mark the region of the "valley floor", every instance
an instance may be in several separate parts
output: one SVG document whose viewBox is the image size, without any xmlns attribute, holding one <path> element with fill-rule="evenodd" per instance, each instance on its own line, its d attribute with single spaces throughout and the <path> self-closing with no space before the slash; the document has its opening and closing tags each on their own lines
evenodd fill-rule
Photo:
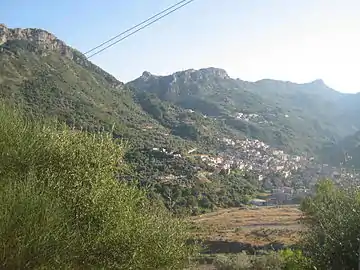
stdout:
<svg viewBox="0 0 360 270">
<path fill-rule="evenodd" d="M 238 208 L 222 209 L 215 212 L 193 217 L 192 220 L 196 229 L 194 233 L 198 237 L 202 237 L 209 243 L 217 243 L 221 247 L 220 243 L 232 243 L 237 242 L 240 249 L 240 244 L 247 246 L 264 246 L 276 243 L 288 246 L 296 243 L 298 239 L 299 233 L 302 229 L 300 222 L 301 216 L 301 212 L 296 204 L 283 206 L 257 207 L 244 209 Z M 233 253 L 230 249 L 228 252 Z M 210 253 L 216 252 L 216 250 Z"/>
<path fill-rule="evenodd" d="M 215 262 L 220 258 L 235 258 L 232 256 L 237 256 L 239 260 L 247 259 L 245 254 L 241 255 L 244 251 L 260 255 L 266 250 L 276 250 L 296 244 L 299 239 L 300 233 L 303 229 L 300 221 L 302 214 L 298 205 L 286 205 L 282 206 L 267 206 L 261 207 L 221 209 L 215 212 L 205 214 L 191 218 L 194 225 L 194 238 L 200 238 L 204 240 L 207 250 L 199 260 L 200 264 L 195 269 L 222 269 L 215 266 Z"/>
</svg>

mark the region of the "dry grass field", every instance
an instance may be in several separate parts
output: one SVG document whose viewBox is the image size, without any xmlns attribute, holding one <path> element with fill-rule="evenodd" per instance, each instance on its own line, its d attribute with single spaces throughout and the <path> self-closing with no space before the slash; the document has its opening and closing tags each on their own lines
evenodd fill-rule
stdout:
<svg viewBox="0 0 360 270">
<path fill-rule="evenodd" d="M 215 212 L 191 218 L 195 228 L 194 233 L 196 237 L 200 237 L 209 241 L 235 242 L 260 246 L 276 242 L 288 245 L 296 243 L 299 238 L 299 233 L 302 228 L 300 224 L 301 212 L 295 204 L 290 206 L 272 207 L 257 207 L 245 209 L 234 208 L 228 209 L 222 209 Z"/>
</svg>

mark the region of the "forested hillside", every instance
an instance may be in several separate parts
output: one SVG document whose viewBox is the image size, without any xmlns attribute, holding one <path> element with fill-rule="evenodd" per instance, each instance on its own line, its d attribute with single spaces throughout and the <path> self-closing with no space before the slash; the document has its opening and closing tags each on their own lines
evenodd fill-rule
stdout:
<svg viewBox="0 0 360 270">
<path fill-rule="evenodd" d="M 216 194 L 220 184 L 226 197 L 233 187 L 217 179 L 222 177 L 219 172 L 188 156 L 186 152 L 195 148 L 204 153 L 216 152 L 222 144 L 217 138 L 226 133 L 221 124 L 211 119 L 205 119 L 199 114 L 193 114 L 175 105 L 164 102 L 153 96 L 144 94 L 138 95 L 130 88 L 87 60 L 85 56 L 46 31 L 35 29 L 11 29 L 1 26 L 0 67 L 0 93 L 1 101 L 24 111 L 27 115 L 35 118 L 54 117 L 70 126 L 90 132 L 107 131 L 112 133 L 115 138 L 123 139 L 128 145 L 125 161 L 129 163 L 131 170 L 123 177 L 130 180 L 138 180 L 143 185 L 149 186 L 156 194 L 160 193 L 168 204 L 167 188 L 185 191 L 176 199 L 171 199 L 171 205 L 176 201 L 174 208 L 191 208 L 199 204 L 209 208 L 215 205 L 222 205 Z M 233 192 L 231 199 L 226 198 L 224 205 L 243 202 L 246 194 L 242 190 Z M 253 186 L 245 179 L 236 180 L 246 186 Z M 213 203 L 201 203 L 204 197 Z"/>
</svg>

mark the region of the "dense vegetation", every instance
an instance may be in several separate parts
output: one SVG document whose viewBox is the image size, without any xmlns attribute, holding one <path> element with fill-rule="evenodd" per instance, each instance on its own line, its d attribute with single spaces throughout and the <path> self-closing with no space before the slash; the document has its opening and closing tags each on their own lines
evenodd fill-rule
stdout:
<svg viewBox="0 0 360 270">
<path fill-rule="evenodd" d="M 343 188 L 337 187 L 330 181 L 325 180 L 320 182 L 317 187 L 317 194 L 312 198 L 306 199 L 302 204 L 302 209 L 306 215 L 304 221 L 308 229 L 305 234 L 303 246 L 306 251 L 307 256 L 311 258 L 313 264 L 319 269 L 358 269 L 360 252 L 360 240 L 359 236 L 360 228 L 360 192 L 357 187 Z"/>
<path fill-rule="evenodd" d="M 172 217 L 161 205 L 148 201 L 144 192 L 133 186 L 116 180 L 115 176 L 124 166 L 122 159 L 124 149 L 122 145 L 114 142 L 110 135 L 105 133 L 92 134 L 76 131 L 54 123 L 35 123 L 1 106 L 0 111 L 0 201 L 1 205 L 0 218 L 0 269 L 88 269 L 92 268 L 103 269 L 178 269 L 185 265 L 195 249 L 185 244 L 189 237 L 186 223 Z"/>
<path fill-rule="evenodd" d="M 95 133 L 101 130 L 111 132 L 114 137 L 125 139 L 129 144 L 124 161 L 130 164 L 133 169 L 131 173 L 123 173 L 124 178 L 139 180 L 141 186 L 152 187 L 151 196 L 156 198 L 159 193 L 168 207 L 176 202 L 172 209 L 178 212 L 196 212 L 211 209 L 216 206 L 232 205 L 245 200 L 245 196 L 251 192 L 253 188 L 243 192 L 233 191 L 226 181 L 215 180 L 224 177 L 195 160 L 186 156 L 187 151 L 195 147 L 201 152 L 214 153 L 220 145 L 217 138 L 224 134 L 225 128 L 213 119 L 205 118 L 200 113 L 191 113 L 176 105 L 162 101 L 154 95 L 139 94 L 90 62 L 80 53 L 68 47 L 65 48 L 65 55 L 56 49 L 50 50 L 43 43 L 25 39 L 9 40 L 0 46 L 0 62 L 5 64 L 0 67 L 0 97 L 3 102 L 18 106 L 29 116 L 37 116 L 55 117 L 62 122 L 66 122 L 69 126 Z M 214 183 L 198 183 L 197 167 L 201 167 L 206 176 L 209 172 L 214 173 L 211 180 L 215 179 Z M 170 152 L 181 153 L 182 157 L 174 159 L 170 156 L 152 151 L 153 148 L 166 149 Z M 181 195 L 169 204 L 169 189 L 181 189 Z M 170 180 L 166 185 L 162 179 L 173 176 L 187 179 L 179 182 Z M 246 179 L 238 178 L 239 185 L 252 186 Z M 226 194 L 235 194 L 226 199 L 221 199 L 226 195 L 215 191 L 220 188 Z M 232 179 L 233 186 L 237 181 Z"/>
<path fill-rule="evenodd" d="M 223 171 L 215 173 L 213 168 L 199 161 L 193 160 L 190 158 L 177 158 L 165 153 L 156 151 L 151 151 L 144 149 L 141 151 L 137 150 L 129 150 L 125 155 L 125 159 L 132 170 L 123 173 L 123 178 L 130 179 L 136 178 L 139 182 L 141 186 L 146 186 L 151 198 L 161 198 L 169 209 L 179 214 L 184 214 L 188 213 L 197 214 L 205 211 L 212 210 L 217 207 L 230 207 L 239 206 L 248 201 L 249 197 L 255 193 L 259 188 L 256 180 L 251 174 L 235 170 L 228 174 Z M 201 168 L 200 172 L 196 168 Z"/>
</svg>

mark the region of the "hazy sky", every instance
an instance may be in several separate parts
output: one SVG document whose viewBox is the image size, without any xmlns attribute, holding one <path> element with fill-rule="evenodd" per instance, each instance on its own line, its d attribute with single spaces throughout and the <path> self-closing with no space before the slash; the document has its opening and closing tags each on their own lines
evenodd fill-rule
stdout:
<svg viewBox="0 0 360 270">
<path fill-rule="evenodd" d="M 307 82 L 320 78 L 336 90 L 344 92 L 360 92 L 360 45 L 360 0 L 197 0 L 196 1 L 93 58 L 92 61 L 125 82 L 137 77 L 145 70 L 155 74 L 166 74 L 190 68 L 216 67 L 223 68 L 232 76 L 251 81 L 266 78 L 285 80 L 296 82 Z M 34 27 L 46 29 L 72 46 L 84 52 L 158 12 L 179 1 L 176 0 L 60 0 L 1 0 L 0 23 L 4 23 L 10 27 Z"/>
</svg>

